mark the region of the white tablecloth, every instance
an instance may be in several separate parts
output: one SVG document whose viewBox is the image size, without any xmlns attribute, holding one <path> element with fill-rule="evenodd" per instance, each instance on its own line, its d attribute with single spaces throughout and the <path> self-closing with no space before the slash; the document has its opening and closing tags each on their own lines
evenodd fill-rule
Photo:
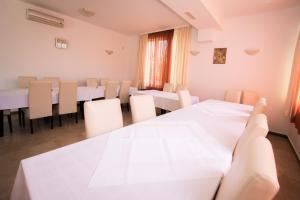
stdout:
<svg viewBox="0 0 300 200">
<path fill-rule="evenodd" d="M 36 199 L 40 200 L 55 199 L 117 199 L 140 200 L 165 199 L 180 200 L 184 199 L 197 200 L 207 200 L 212 199 L 222 177 L 230 167 L 234 148 L 237 141 L 243 131 L 251 110 L 251 106 L 242 105 L 213 100 L 209 100 L 172 112 L 144 122 L 125 127 L 109 133 L 89 139 L 52 151 L 22 160 L 19 167 L 10 199 Z"/>
<path fill-rule="evenodd" d="M 17 88 L 19 89 L 5 90 L 0 90 L 0 110 L 12 109 L 28 107 L 28 89 L 21 89 Z M 81 86 L 77 88 L 77 101 L 88 101 L 93 99 L 100 98 L 104 97 L 105 86 L 93 87 L 87 87 Z M 52 91 L 52 103 L 54 104 L 58 103 L 58 92 L 59 92 L 58 88 L 53 88 Z M 129 92 L 130 93 L 136 90 L 136 88 L 130 87 Z"/>
<path fill-rule="evenodd" d="M 140 90 L 136 91 L 132 91 L 132 95 L 142 95 L 144 94 L 153 96 L 155 105 L 155 107 L 167 110 L 172 111 L 176 110 L 180 108 L 179 101 L 179 99 L 177 93 L 166 92 L 162 91 L 154 90 Z M 192 96 L 192 104 L 198 103 L 199 101 L 199 97 L 195 96 Z"/>
</svg>

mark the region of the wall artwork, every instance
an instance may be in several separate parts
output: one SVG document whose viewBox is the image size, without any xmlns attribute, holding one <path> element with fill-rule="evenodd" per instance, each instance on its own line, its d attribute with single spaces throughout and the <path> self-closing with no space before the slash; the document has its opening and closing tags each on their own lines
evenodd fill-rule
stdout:
<svg viewBox="0 0 300 200">
<path fill-rule="evenodd" d="M 225 64 L 226 62 L 226 58 L 227 48 L 214 48 L 213 64 Z"/>
</svg>

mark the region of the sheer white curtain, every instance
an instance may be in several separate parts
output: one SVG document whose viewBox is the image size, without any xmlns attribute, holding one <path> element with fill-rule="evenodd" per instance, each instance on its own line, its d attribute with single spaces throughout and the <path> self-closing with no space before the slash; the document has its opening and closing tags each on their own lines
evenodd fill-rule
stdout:
<svg viewBox="0 0 300 200">
<path fill-rule="evenodd" d="M 144 81 L 144 77 L 145 65 L 147 58 L 147 50 L 148 36 L 147 34 L 145 35 L 141 35 L 139 41 L 138 58 L 137 69 L 136 82 L 137 86 L 139 89 L 143 89 L 145 88 Z"/>
<path fill-rule="evenodd" d="M 187 69 L 189 54 L 191 42 L 191 27 L 181 27 L 183 28 L 178 28 L 174 30 L 173 42 L 172 47 L 172 54 L 171 69 L 171 73 L 170 82 L 174 84 L 175 86 L 180 85 L 186 86 L 187 73 Z"/>
</svg>

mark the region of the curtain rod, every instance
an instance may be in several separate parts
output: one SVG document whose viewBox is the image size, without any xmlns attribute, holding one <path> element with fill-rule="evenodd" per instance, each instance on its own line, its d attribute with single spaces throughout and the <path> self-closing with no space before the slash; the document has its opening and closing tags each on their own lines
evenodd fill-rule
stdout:
<svg viewBox="0 0 300 200">
<path fill-rule="evenodd" d="M 138 34 L 140 35 L 144 35 L 152 33 L 164 31 L 172 29 L 181 28 L 191 26 L 189 25 L 179 25 L 181 26 L 176 26 L 171 28 L 170 26 L 170 28 L 158 29 L 154 31 L 151 31 Z"/>
</svg>

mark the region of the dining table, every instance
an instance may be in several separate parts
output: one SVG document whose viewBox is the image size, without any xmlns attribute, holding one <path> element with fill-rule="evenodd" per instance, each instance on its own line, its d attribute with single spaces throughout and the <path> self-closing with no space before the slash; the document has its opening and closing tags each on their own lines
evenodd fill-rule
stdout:
<svg viewBox="0 0 300 200">
<path fill-rule="evenodd" d="M 133 95 L 149 95 L 153 96 L 155 107 L 165 110 L 169 111 L 173 111 L 179 109 L 180 107 L 179 99 L 178 94 L 173 92 L 169 92 L 157 90 L 134 90 L 130 93 Z M 191 103 L 194 104 L 199 102 L 199 97 L 197 96 L 191 96 Z"/>
<path fill-rule="evenodd" d="M 80 199 L 103 199 L 108 200 L 112 199 L 133 200 L 164 200 L 168 199 L 177 200 L 209 200 L 213 199 L 222 178 L 227 173 L 231 166 L 234 149 L 238 140 L 243 133 L 253 107 L 252 106 L 226 102 L 218 100 L 209 99 L 142 122 L 137 123 L 51 151 L 25 159 L 21 159 L 10 198 L 11 200 L 40 199 L 46 200 L 61 199 L 67 200 Z"/>
<path fill-rule="evenodd" d="M 4 111 L 6 110 L 10 110 L 23 108 L 27 108 L 28 106 L 28 88 L 14 88 L 16 89 L 12 89 L 0 90 L 0 137 L 4 137 Z M 103 98 L 105 94 L 105 86 L 92 87 L 82 86 L 78 86 L 77 89 L 77 101 L 79 102 L 90 101 L 94 99 Z M 58 102 L 59 88 L 53 88 L 51 89 L 52 97 L 52 104 L 57 104 Z M 129 94 L 130 94 L 134 91 L 138 89 L 134 87 L 130 87 L 129 90 Z M 120 87 L 118 87 L 118 91 L 119 90 Z M 117 91 L 116 91 L 117 94 L 119 92 Z"/>
</svg>

